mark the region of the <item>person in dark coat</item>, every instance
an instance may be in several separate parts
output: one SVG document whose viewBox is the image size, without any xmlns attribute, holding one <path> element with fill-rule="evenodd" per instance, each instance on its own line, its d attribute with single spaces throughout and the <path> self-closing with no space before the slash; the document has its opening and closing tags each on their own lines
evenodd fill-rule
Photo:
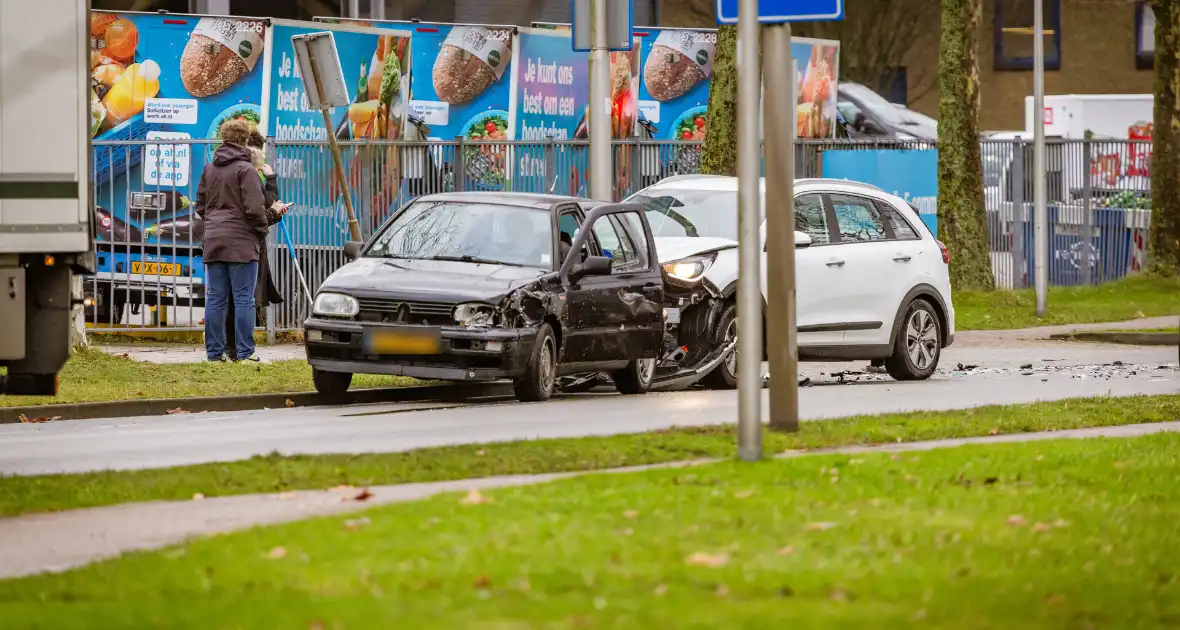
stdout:
<svg viewBox="0 0 1180 630">
<path fill-rule="evenodd" d="M 269 165 L 265 163 L 265 139 L 255 130 L 248 141 L 248 147 L 251 151 L 252 163 L 258 172 L 263 185 L 267 214 L 268 227 L 279 223 L 285 213 L 285 207 L 279 199 L 277 187 L 277 176 Z M 265 233 L 261 238 L 257 283 L 255 291 L 256 316 L 255 323 L 261 325 L 266 308 L 273 303 L 278 304 L 284 301 L 275 284 L 269 270 L 268 250 Z M 234 308 L 231 303 L 228 328 L 236 331 Z M 236 353 L 232 348 L 229 354 L 230 360 L 236 360 Z M 226 334 L 233 337 L 233 331 Z"/>
<path fill-rule="evenodd" d="M 226 322 L 230 300 L 234 303 L 235 335 L 229 343 L 234 345 L 238 360 L 256 360 L 253 333 L 255 314 L 255 290 L 257 282 L 261 240 L 268 231 L 268 218 L 262 181 L 252 163 L 251 154 L 246 145 L 252 130 L 249 121 L 234 119 L 223 123 L 220 129 L 222 144 L 214 153 L 211 163 L 206 165 L 198 184 L 196 212 L 204 223 L 203 257 L 206 268 L 206 307 L 205 340 L 208 360 L 226 361 Z"/>
</svg>

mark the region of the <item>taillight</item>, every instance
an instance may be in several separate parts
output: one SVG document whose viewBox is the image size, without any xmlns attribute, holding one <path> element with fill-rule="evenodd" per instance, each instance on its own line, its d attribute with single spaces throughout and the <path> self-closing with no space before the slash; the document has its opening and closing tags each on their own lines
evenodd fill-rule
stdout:
<svg viewBox="0 0 1180 630">
<path fill-rule="evenodd" d="M 941 252 L 944 264 L 949 264 L 951 258 L 949 250 L 945 244 L 941 240 L 936 240 Z"/>
</svg>

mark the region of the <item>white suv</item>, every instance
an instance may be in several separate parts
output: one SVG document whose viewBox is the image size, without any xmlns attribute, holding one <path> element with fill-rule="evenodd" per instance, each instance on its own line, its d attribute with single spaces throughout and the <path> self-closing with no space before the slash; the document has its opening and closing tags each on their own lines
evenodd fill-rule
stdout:
<svg viewBox="0 0 1180 630">
<path fill-rule="evenodd" d="M 797 179 L 795 185 L 797 328 L 800 360 L 823 361 L 864 360 L 883 367 L 897 380 L 927 379 L 936 369 L 942 349 L 954 341 L 954 316 L 948 270 L 950 252 L 932 235 L 909 202 L 867 184 L 835 179 Z M 728 176 L 674 176 L 643 190 L 626 201 L 644 205 L 666 275 L 666 286 L 671 288 L 667 314 L 669 324 L 678 323 L 682 347 L 696 356 L 736 338 L 737 238 L 737 179 Z M 736 386 L 736 358 L 730 357 L 703 380 L 706 385 L 727 389 Z M 765 305 L 767 266 L 763 257 L 761 285 Z M 762 245 L 765 252 L 765 227 L 762 223 Z"/>
</svg>

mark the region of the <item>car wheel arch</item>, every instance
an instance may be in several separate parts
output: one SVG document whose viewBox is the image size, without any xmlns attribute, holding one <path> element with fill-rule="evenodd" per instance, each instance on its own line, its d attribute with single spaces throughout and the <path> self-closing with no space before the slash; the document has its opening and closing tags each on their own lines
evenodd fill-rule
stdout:
<svg viewBox="0 0 1180 630">
<path fill-rule="evenodd" d="M 928 284 L 919 284 L 912 288 L 901 301 L 896 312 L 889 340 L 890 348 L 895 344 L 909 306 L 915 299 L 921 299 L 931 305 L 937 317 L 940 328 L 940 343 L 945 346 L 949 338 L 950 333 L 948 327 L 948 310 L 944 300 L 935 288 Z"/>
</svg>

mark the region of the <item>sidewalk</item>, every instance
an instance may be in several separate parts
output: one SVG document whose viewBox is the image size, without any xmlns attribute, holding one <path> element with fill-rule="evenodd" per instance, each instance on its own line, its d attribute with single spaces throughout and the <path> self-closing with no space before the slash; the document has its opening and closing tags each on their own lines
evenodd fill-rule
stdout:
<svg viewBox="0 0 1180 630">
<path fill-rule="evenodd" d="M 1122 322 L 1049 326 L 1010 330 L 966 331 L 957 333 L 953 349 L 964 347 L 996 346 L 1015 342 L 1022 346 L 1031 340 L 1053 345 L 1069 343 L 1049 340 L 1050 335 L 1095 330 L 1125 330 L 1162 328 L 1178 325 L 1180 317 L 1171 316 L 1140 319 Z M 196 363 L 205 360 L 204 346 L 193 344 L 135 344 L 99 345 L 94 347 L 112 354 L 125 354 L 137 361 L 161 364 Z M 301 360 L 305 358 L 304 346 L 298 344 L 285 344 L 272 346 L 258 345 L 257 352 L 263 361 Z"/>
<path fill-rule="evenodd" d="M 12 578 L 43 572 L 63 571 L 131 551 L 150 550 L 178 544 L 190 538 L 224 533 L 256 526 L 281 523 L 313 517 L 337 515 L 381 505 L 424 499 L 442 493 L 531 485 L 587 474 L 616 474 L 646 470 L 701 465 L 719 460 L 702 460 L 661 465 L 597 471 L 497 477 L 443 482 L 382 486 L 366 489 L 352 488 L 259 495 L 245 495 L 187 501 L 137 503 L 53 513 L 41 513 L 0 520 L 0 578 Z M 1180 422 L 1162 423 L 908 443 L 784 453 L 776 457 L 798 457 L 820 454 L 919 451 L 970 445 L 1106 437 L 1132 437 L 1167 432 L 1180 432 Z"/>
</svg>

